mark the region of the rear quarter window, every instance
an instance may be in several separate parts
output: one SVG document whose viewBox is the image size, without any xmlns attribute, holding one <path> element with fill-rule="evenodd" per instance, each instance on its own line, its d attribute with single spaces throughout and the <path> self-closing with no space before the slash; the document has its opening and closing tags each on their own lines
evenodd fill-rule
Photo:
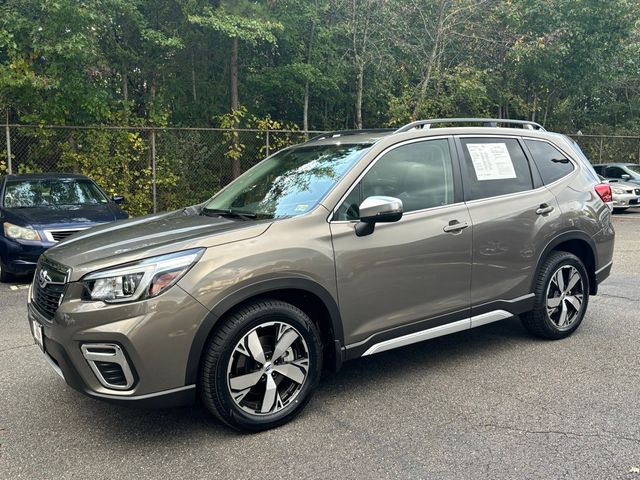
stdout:
<svg viewBox="0 0 640 480">
<path fill-rule="evenodd" d="M 531 154 L 535 164 L 542 178 L 545 185 L 552 183 L 570 174 L 575 168 L 572 162 L 565 155 L 552 145 L 544 141 L 532 140 L 525 140 L 525 143 Z"/>
</svg>

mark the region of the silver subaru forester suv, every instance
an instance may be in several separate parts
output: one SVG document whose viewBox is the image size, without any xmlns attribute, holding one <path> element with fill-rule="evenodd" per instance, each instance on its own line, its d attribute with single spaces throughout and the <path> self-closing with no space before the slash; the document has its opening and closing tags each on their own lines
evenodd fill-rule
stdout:
<svg viewBox="0 0 640 480">
<path fill-rule="evenodd" d="M 334 132 L 283 150 L 262 161 L 203 204 L 176 211 L 117 222 L 80 233 L 48 250 L 40 260 L 29 295 L 28 316 L 31 330 L 47 361 L 69 385 L 88 395 L 106 400 L 154 405 L 177 405 L 200 399 L 217 418 L 234 428 L 257 431 L 283 424 L 300 412 L 317 386 L 322 368 L 339 369 L 342 362 L 519 315 L 526 330 L 547 339 L 562 339 L 576 330 L 584 317 L 590 297 L 611 270 L 614 241 L 610 185 L 602 184 L 575 142 L 531 122 L 478 119 L 449 119 L 418 121 L 394 131 Z"/>
</svg>

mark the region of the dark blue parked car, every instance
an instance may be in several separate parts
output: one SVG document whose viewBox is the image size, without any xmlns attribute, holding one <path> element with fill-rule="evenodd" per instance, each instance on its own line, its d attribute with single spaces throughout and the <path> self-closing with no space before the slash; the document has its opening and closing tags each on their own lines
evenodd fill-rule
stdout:
<svg viewBox="0 0 640 480">
<path fill-rule="evenodd" d="M 32 273 L 35 269 L 38 258 L 47 248 L 77 232 L 104 223 L 127 218 L 127 214 L 116 205 L 123 202 L 123 197 L 117 196 L 110 198 L 90 179 L 81 175 L 63 174 L 27 174 L 0 176 L 0 281 L 9 281 L 14 274 Z"/>
</svg>

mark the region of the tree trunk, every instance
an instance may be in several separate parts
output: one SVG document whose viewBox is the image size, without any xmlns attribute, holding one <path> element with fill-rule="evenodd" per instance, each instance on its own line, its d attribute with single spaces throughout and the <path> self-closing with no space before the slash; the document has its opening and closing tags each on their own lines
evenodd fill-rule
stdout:
<svg viewBox="0 0 640 480">
<path fill-rule="evenodd" d="M 122 90 L 123 102 L 127 102 L 129 97 L 128 94 L 128 79 L 127 68 L 125 65 L 124 71 L 122 77 Z"/>
<path fill-rule="evenodd" d="M 191 66 L 192 94 L 193 102 L 196 103 L 197 101 L 196 78 L 195 68 L 194 61 L 194 54 L 192 49 L 191 54 Z"/>
<path fill-rule="evenodd" d="M 308 79 L 305 83 L 304 97 L 303 112 L 303 129 L 306 133 L 307 132 L 309 127 L 308 122 L 309 95 L 310 85 L 309 87 L 309 83 Z"/>
<path fill-rule="evenodd" d="M 230 66 L 230 107 L 232 114 L 238 110 L 240 106 L 238 90 L 238 51 L 239 45 L 238 38 L 233 38 L 232 43 Z M 240 158 L 232 158 L 232 175 L 234 179 L 240 176 L 241 172 Z M 236 151 L 239 140 L 238 130 L 239 126 L 235 121 L 233 127 L 234 130 L 232 134 L 232 146 Z"/>
<path fill-rule="evenodd" d="M 363 93 L 363 88 L 364 66 L 362 63 L 359 63 L 357 69 L 356 101 L 355 108 L 356 122 L 356 129 L 363 129 L 362 109 Z"/>
</svg>

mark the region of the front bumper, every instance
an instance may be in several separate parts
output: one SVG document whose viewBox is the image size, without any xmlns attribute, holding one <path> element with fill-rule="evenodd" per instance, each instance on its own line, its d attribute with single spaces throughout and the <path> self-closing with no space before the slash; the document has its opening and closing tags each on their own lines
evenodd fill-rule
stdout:
<svg viewBox="0 0 640 480">
<path fill-rule="evenodd" d="M 185 382 L 188 357 L 195 333 L 208 311 L 177 285 L 152 300 L 127 304 L 110 305 L 99 302 L 86 302 L 79 300 L 67 300 L 67 297 L 81 298 L 75 294 L 79 284 L 70 283 L 67 287 L 67 293 L 53 319 L 47 319 L 32 305 L 30 289 L 28 308 L 29 323 L 41 326 L 43 335 L 43 352 L 46 359 L 69 386 L 91 397 L 118 403 L 132 403 L 145 406 L 171 406 L 189 404 L 195 400 L 195 385 Z M 135 377 L 133 385 L 125 390 L 108 388 L 103 385 L 83 353 L 83 347 L 106 343 L 119 345 L 125 353 Z"/>
<path fill-rule="evenodd" d="M 46 242 L 36 241 L 32 242 L 24 241 L 19 241 L 0 236 L 0 256 L 6 269 L 13 274 L 29 274 L 34 272 L 36 268 L 38 259 L 42 253 L 55 244 L 54 242 Z"/>
<path fill-rule="evenodd" d="M 633 194 L 623 193 L 625 194 L 613 194 L 613 208 L 623 208 L 636 207 L 640 206 L 640 196 Z"/>
</svg>

